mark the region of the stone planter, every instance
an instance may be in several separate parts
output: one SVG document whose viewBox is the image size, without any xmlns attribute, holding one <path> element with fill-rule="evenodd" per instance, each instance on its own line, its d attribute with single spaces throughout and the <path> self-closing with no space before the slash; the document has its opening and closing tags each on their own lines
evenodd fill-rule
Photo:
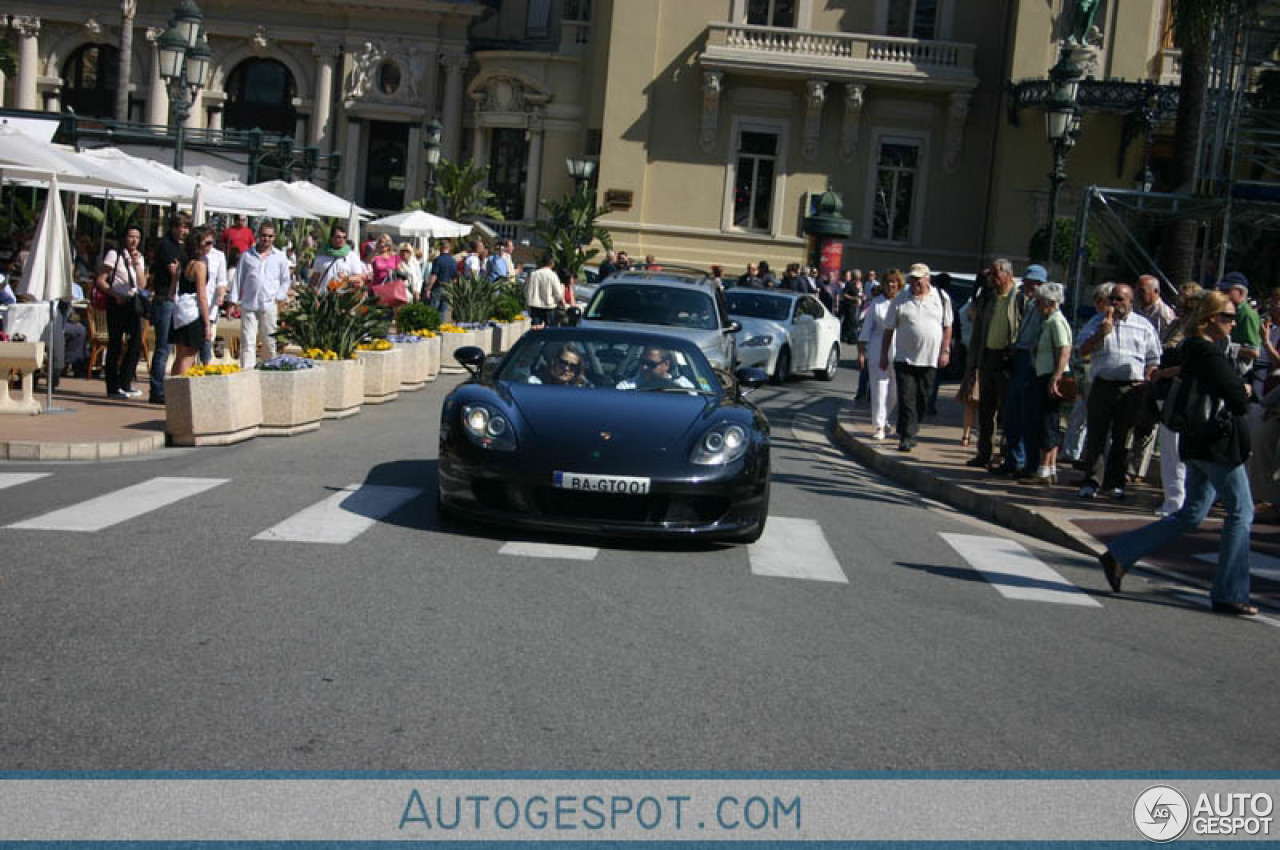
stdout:
<svg viewBox="0 0 1280 850">
<path fill-rule="evenodd" d="M 401 362 L 400 391 L 414 391 L 422 389 L 429 378 L 430 356 L 428 340 L 414 343 L 394 343 L 396 350 L 401 351 Z"/>
<path fill-rule="evenodd" d="M 262 424 L 259 433 L 263 436 L 291 436 L 317 430 L 325 414 L 324 404 L 326 383 L 324 370 L 320 367 L 290 371 L 270 370 L 256 370 L 258 374 L 262 401 Z"/>
<path fill-rule="evenodd" d="M 324 379 L 324 419 L 339 419 L 349 417 L 359 413 L 364 397 L 364 364 L 358 360 L 311 361 L 321 368 Z"/>
<path fill-rule="evenodd" d="M 427 381 L 434 381 L 440 372 L 441 364 L 441 353 L 442 341 L 440 335 L 426 340 L 422 346 L 428 350 L 428 364 Z"/>
<path fill-rule="evenodd" d="M 384 351 L 357 351 L 357 357 L 364 365 L 364 381 L 363 386 L 364 402 L 370 404 L 381 404 L 396 400 L 400 391 L 402 352 L 395 348 Z"/>
<path fill-rule="evenodd" d="M 440 372 L 446 374 L 457 374 L 466 371 L 454 358 L 454 353 L 460 348 L 476 344 L 472 333 L 468 331 L 460 333 L 441 333 L 439 337 L 441 341 L 440 362 Z"/>
<path fill-rule="evenodd" d="M 263 410 L 258 371 L 250 370 L 226 375 L 211 375 L 200 377 L 167 377 L 165 381 L 166 416 L 166 434 L 172 445 L 187 446 L 227 445 L 252 438 L 259 433 L 263 417 Z"/>
<path fill-rule="evenodd" d="M 12 413 L 33 415 L 42 413 L 42 405 L 34 393 L 34 373 L 44 364 L 45 343 L 40 341 L 30 342 L 0 342 L 0 376 L 3 380 L 0 386 L 0 413 Z M 12 369 L 21 373 L 21 391 L 16 397 L 10 393 L 9 376 Z"/>
</svg>

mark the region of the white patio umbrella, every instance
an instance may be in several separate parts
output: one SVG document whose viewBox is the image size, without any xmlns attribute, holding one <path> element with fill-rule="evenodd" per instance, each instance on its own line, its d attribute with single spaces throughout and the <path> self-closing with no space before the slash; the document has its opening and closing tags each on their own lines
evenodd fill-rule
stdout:
<svg viewBox="0 0 1280 850">
<path fill-rule="evenodd" d="M 27 294 L 39 301 L 49 301 L 49 335 L 46 358 L 47 412 L 52 411 L 52 387 L 56 365 L 55 353 L 61 350 L 56 310 L 56 300 L 70 298 L 73 277 L 71 245 L 61 199 L 57 176 L 50 179 L 50 187 L 33 242 L 23 269 L 22 277 L 17 290 L 19 294 Z"/>
<path fill-rule="evenodd" d="M 359 208 L 351 201 L 348 214 L 347 231 L 347 244 L 351 246 L 359 256 L 360 246 L 360 236 L 359 231 L 360 223 Z"/>
<path fill-rule="evenodd" d="M 203 188 L 201 184 L 197 183 L 192 201 L 192 222 L 193 226 L 200 226 L 205 224 L 206 215 L 205 206 L 203 202 Z"/>
<path fill-rule="evenodd" d="M 349 215 L 350 201 L 327 191 L 312 183 L 306 181 L 286 182 L 279 179 L 250 185 L 256 191 L 269 194 L 310 212 L 317 217 L 343 219 Z M 373 214 L 357 206 L 357 212 L 363 218 L 372 218 Z"/>
<path fill-rule="evenodd" d="M 403 237 L 456 238 L 470 234 L 474 226 L 457 222 L 420 210 L 415 210 L 378 219 L 367 224 L 368 230 L 376 232 L 387 232 Z"/>
<path fill-rule="evenodd" d="M 257 186 L 247 185 L 235 180 L 231 180 L 217 184 L 219 188 L 232 191 L 250 201 L 255 206 L 264 207 L 266 215 L 279 219 L 316 219 L 316 216 L 304 208 L 265 192 L 258 191 Z"/>
<path fill-rule="evenodd" d="M 109 188 L 138 190 L 139 186 L 125 178 L 94 166 L 91 161 L 80 159 L 78 154 L 28 136 L 10 125 L 0 123 L 0 180 L 14 182 L 18 180 L 45 186 L 53 175 L 58 175 L 64 187 L 83 193 Z"/>
</svg>

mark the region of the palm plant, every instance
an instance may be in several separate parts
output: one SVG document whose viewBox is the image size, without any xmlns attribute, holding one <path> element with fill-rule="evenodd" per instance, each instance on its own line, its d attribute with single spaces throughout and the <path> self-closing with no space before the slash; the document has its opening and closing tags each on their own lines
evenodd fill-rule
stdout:
<svg viewBox="0 0 1280 850">
<path fill-rule="evenodd" d="M 341 360 L 353 357 L 357 346 L 366 339 L 384 338 L 389 330 L 389 324 L 383 311 L 370 301 L 365 290 L 359 286 L 349 286 L 343 281 L 334 281 L 326 288 L 317 290 L 309 286 L 299 287 L 294 305 L 281 310 L 276 338 L 282 342 L 296 344 L 305 350 L 315 348 L 334 351 Z"/>
<path fill-rule="evenodd" d="M 421 209 L 455 221 L 470 221 L 480 218 L 503 220 L 504 216 L 495 204 L 496 196 L 486 187 L 489 171 L 487 167 L 477 166 L 472 159 L 459 162 L 441 160 L 436 167 L 434 186 L 430 196 L 415 201 L 406 207 L 406 211 Z"/>
<path fill-rule="evenodd" d="M 569 274 L 580 275 L 584 264 L 598 254 L 600 250 L 589 247 L 597 241 L 607 249 L 612 249 L 613 244 L 610 232 L 597 223 L 602 211 L 597 206 L 595 192 L 584 182 L 563 198 L 543 201 L 542 205 L 549 214 L 548 218 L 538 223 L 536 230 L 539 236 L 545 243 L 558 268 Z"/>
<path fill-rule="evenodd" d="M 495 289 L 484 275 L 464 275 L 445 285 L 445 289 L 452 319 L 458 323 L 485 323 L 492 315 L 495 297 Z"/>
</svg>

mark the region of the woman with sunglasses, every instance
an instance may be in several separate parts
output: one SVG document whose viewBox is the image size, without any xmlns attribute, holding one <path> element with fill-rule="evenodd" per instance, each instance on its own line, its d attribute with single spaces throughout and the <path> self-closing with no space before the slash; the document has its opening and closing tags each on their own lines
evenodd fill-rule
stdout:
<svg viewBox="0 0 1280 850">
<path fill-rule="evenodd" d="M 199 226 L 191 230 L 185 241 L 181 261 L 183 269 L 179 278 L 177 292 L 181 295 L 194 293 L 199 310 L 199 319 L 181 327 L 171 329 L 169 340 L 176 348 L 175 360 L 170 375 L 180 376 L 195 365 L 196 357 L 206 341 L 213 341 L 215 328 L 211 325 L 206 292 L 208 276 L 207 258 L 214 244 L 213 230 L 206 226 Z"/>
<path fill-rule="evenodd" d="M 1124 573 L 1139 559 L 1166 546 L 1201 524 L 1216 499 L 1221 498 L 1225 512 L 1218 557 L 1218 567 L 1210 593 L 1213 612 L 1249 617 L 1258 613 L 1258 608 L 1249 603 L 1249 534 L 1253 516 L 1253 503 L 1245 464 L 1251 452 L 1247 419 L 1249 389 L 1226 354 L 1236 317 L 1236 306 L 1221 292 L 1206 292 L 1199 305 L 1192 332 L 1180 348 L 1180 377 L 1196 381 L 1203 391 L 1222 401 L 1230 415 L 1220 428 L 1201 433 L 1182 433 L 1178 449 L 1187 468 L 1185 502 L 1180 510 L 1156 522 L 1123 535 L 1113 541 L 1099 558 L 1112 590 L 1119 593 Z"/>
<path fill-rule="evenodd" d="M 551 353 L 540 376 L 530 375 L 528 382 L 537 384 L 586 387 L 590 385 L 584 375 L 583 355 L 577 346 L 571 343 L 566 343 Z"/>
</svg>

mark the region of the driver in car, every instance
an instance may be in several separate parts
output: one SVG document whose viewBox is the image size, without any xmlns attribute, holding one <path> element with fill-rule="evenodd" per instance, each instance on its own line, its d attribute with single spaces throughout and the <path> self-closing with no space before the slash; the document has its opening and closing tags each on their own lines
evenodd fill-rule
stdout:
<svg viewBox="0 0 1280 850">
<path fill-rule="evenodd" d="M 662 348 L 650 347 L 645 349 L 639 364 L 639 369 L 632 379 L 624 380 L 616 385 L 617 390 L 675 388 L 694 389 L 693 383 L 686 377 L 672 374 L 673 360 L 670 352 Z"/>
<path fill-rule="evenodd" d="M 531 384 L 538 384 L 585 387 L 590 385 L 583 373 L 583 356 L 573 343 L 565 343 L 549 357 L 539 375 L 530 375 L 527 382 Z"/>
</svg>

